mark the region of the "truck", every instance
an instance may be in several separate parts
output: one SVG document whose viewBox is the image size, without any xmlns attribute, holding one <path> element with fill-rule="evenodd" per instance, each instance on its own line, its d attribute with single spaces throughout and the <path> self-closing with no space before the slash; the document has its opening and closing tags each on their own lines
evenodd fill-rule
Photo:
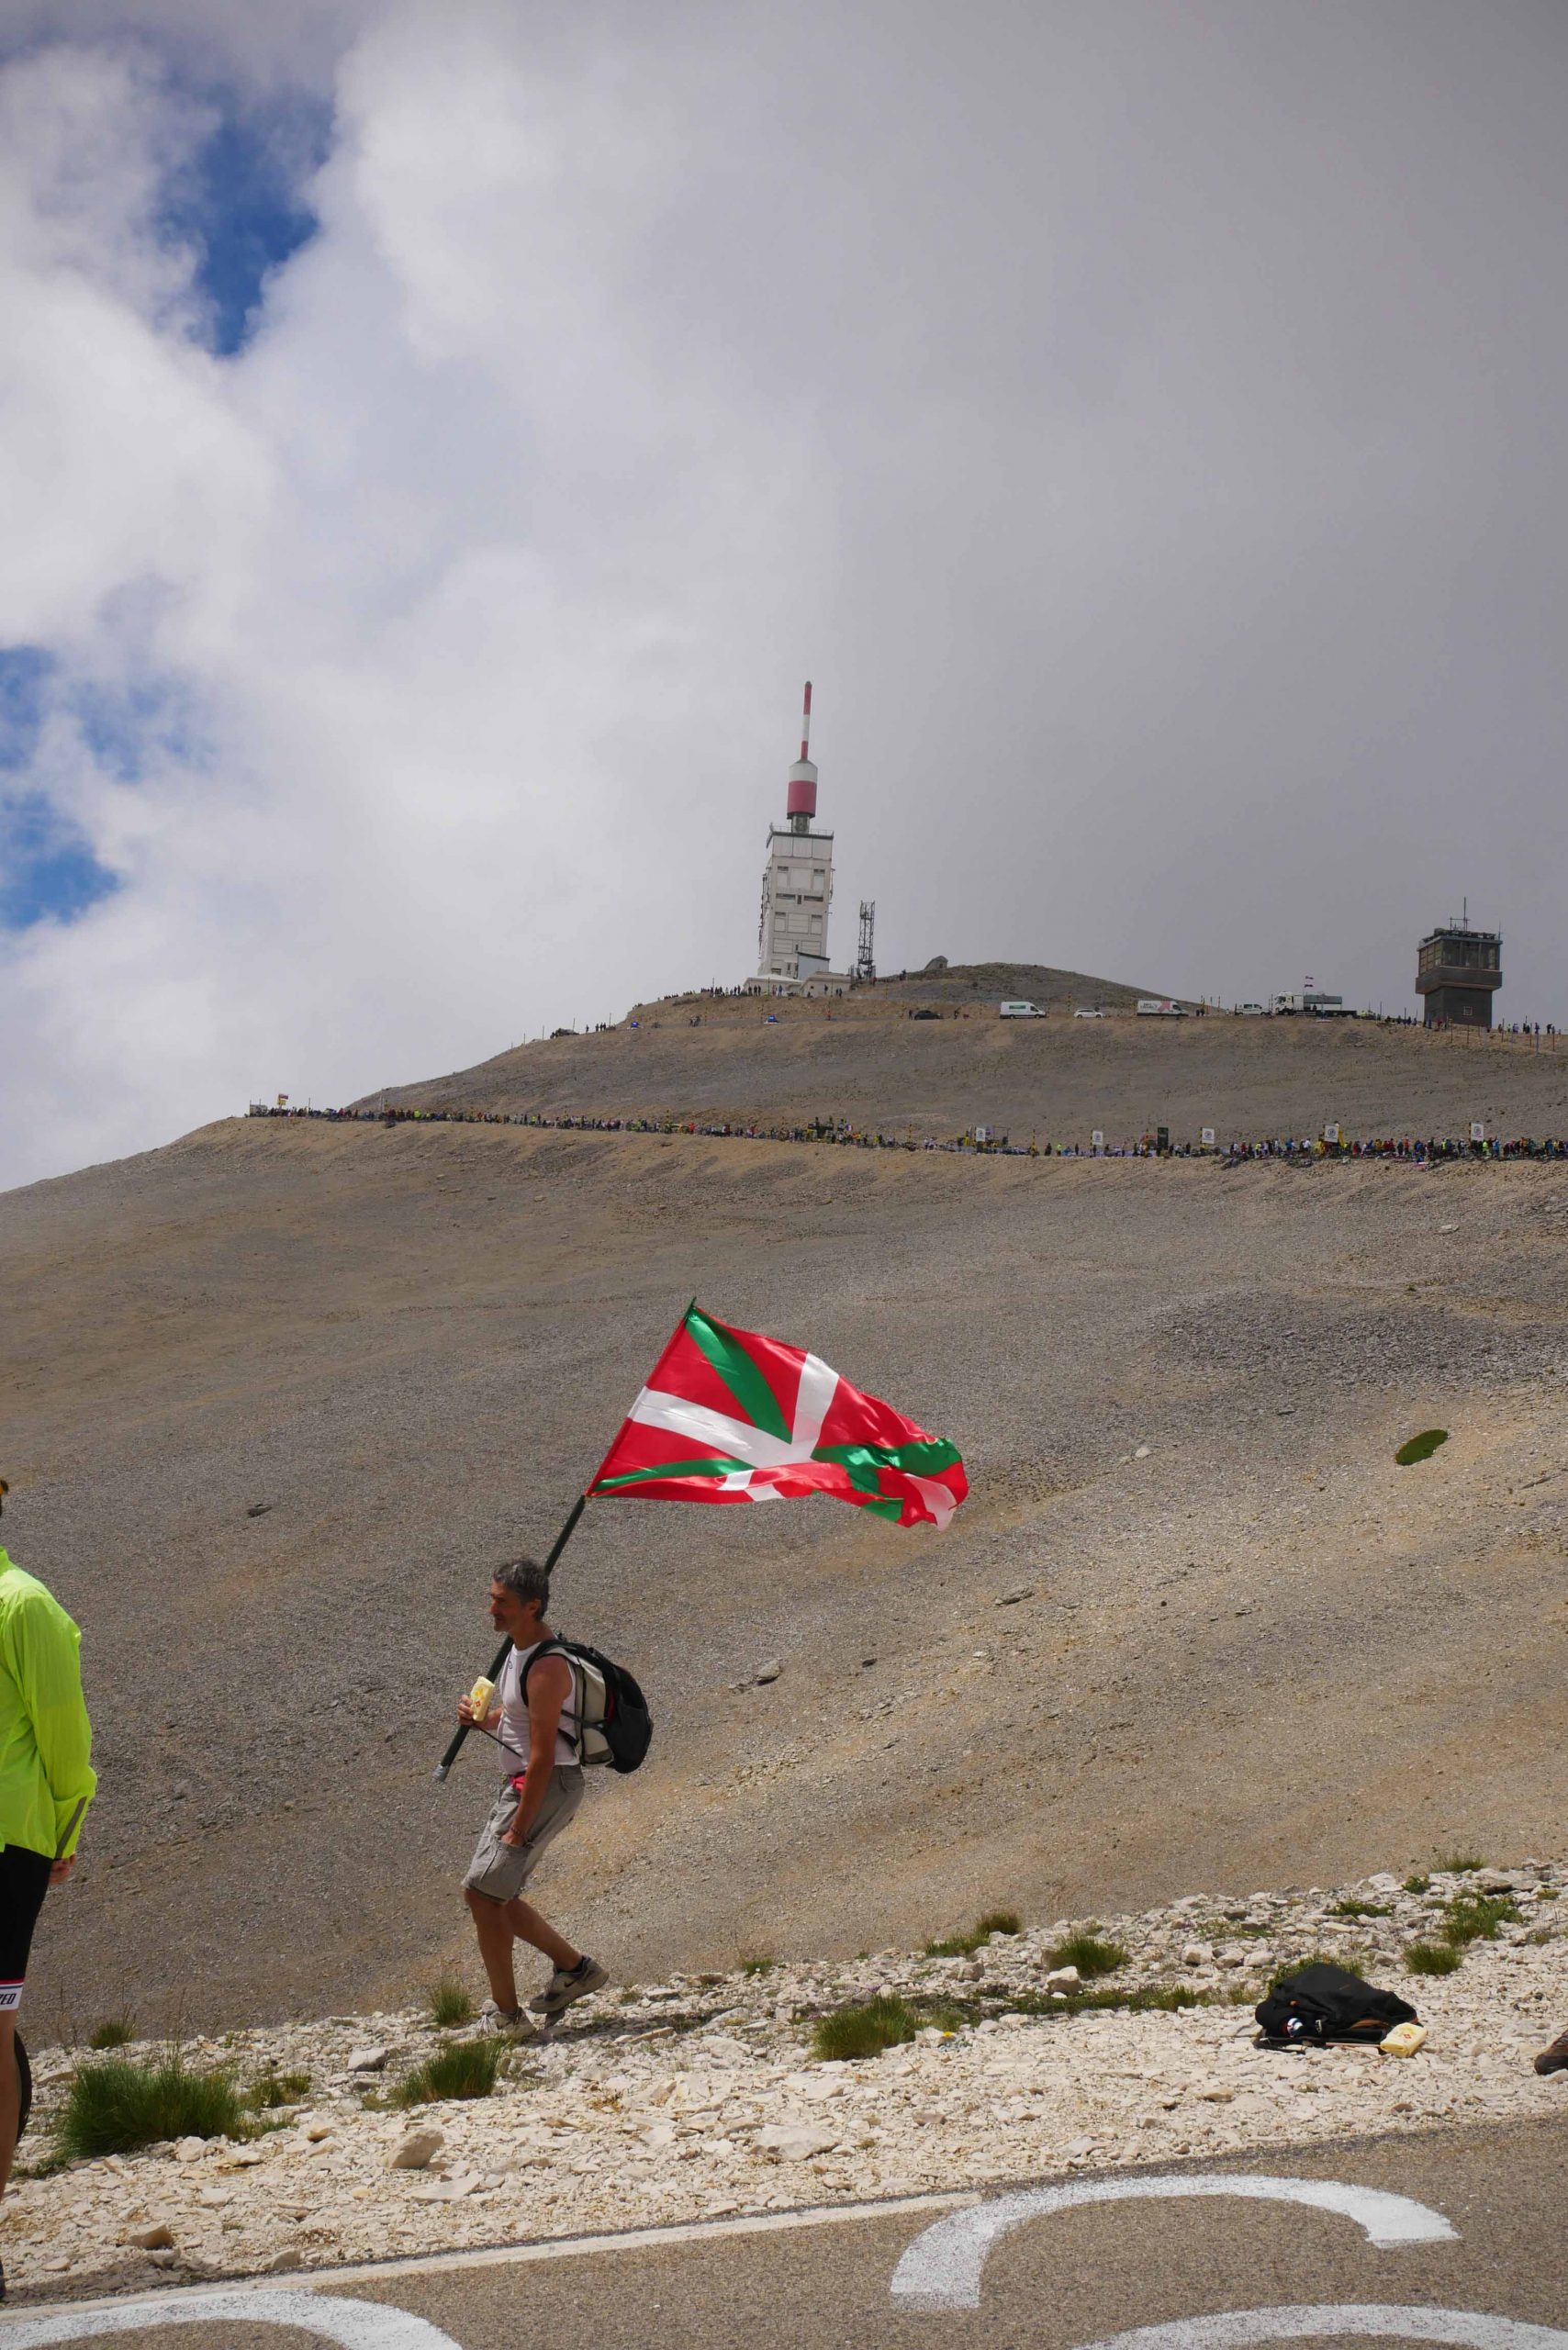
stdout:
<svg viewBox="0 0 1568 2350">
<path fill-rule="evenodd" d="M 1342 996 L 1305 988 L 1300 994 L 1283 993 L 1273 995 L 1269 1010 L 1275 1015 L 1305 1015 L 1320 1017 L 1356 1017 L 1355 1010 L 1345 1006 Z"/>
<path fill-rule="evenodd" d="M 1136 1011 L 1138 1016 L 1182 1018 L 1188 1016 L 1184 1006 L 1172 999 L 1137 999 Z"/>
</svg>

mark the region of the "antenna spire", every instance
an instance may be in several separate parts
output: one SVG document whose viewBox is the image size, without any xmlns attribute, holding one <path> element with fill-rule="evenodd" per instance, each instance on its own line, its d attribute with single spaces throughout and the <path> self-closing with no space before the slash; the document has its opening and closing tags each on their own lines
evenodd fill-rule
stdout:
<svg viewBox="0 0 1568 2350">
<path fill-rule="evenodd" d="M 812 695 L 812 683 L 807 681 L 804 688 L 800 758 L 790 773 L 788 783 L 787 813 L 791 829 L 797 833 L 807 833 L 816 813 L 817 769 L 810 760 L 809 744 Z"/>
</svg>

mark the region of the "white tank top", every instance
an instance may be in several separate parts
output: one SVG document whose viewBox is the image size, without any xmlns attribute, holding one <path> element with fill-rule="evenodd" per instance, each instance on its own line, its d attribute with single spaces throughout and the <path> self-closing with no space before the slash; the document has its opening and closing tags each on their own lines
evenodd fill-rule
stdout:
<svg viewBox="0 0 1568 2350">
<path fill-rule="evenodd" d="M 520 1651 L 514 1645 L 503 1667 L 496 1692 L 503 1712 L 499 1733 L 503 1762 L 515 1773 L 526 1767 L 530 1751 L 531 1731 L 528 1709 L 521 1697 L 522 1670 L 544 1642 L 537 1642 Z M 556 1731 L 554 1762 L 557 1766 L 576 1766 L 579 1759 L 577 1747 L 577 1681 L 575 1670 L 571 1674 L 571 1685 Z"/>
</svg>

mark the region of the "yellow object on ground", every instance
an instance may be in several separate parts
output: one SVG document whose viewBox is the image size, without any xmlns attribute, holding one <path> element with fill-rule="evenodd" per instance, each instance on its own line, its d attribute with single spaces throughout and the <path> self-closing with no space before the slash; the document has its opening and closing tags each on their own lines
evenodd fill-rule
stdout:
<svg viewBox="0 0 1568 2350">
<path fill-rule="evenodd" d="M 1379 2044 L 1381 2052 L 1406 2057 L 1414 2055 L 1426 2041 L 1428 2034 L 1426 2028 L 1416 2022 L 1406 2021 L 1396 2025 Z"/>
</svg>

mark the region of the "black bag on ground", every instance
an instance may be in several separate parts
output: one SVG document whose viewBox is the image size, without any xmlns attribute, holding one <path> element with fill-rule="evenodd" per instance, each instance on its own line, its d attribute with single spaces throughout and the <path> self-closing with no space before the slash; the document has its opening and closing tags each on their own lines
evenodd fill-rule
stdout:
<svg viewBox="0 0 1568 2350">
<path fill-rule="evenodd" d="M 578 1760 L 585 1765 L 607 1763 L 622 1775 L 635 1771 L 646 1757 L 652 1739 L 651 1712 L 639 1684 L 629 1672 L 589 1644 L 557 1636 L 539 1645 L 524 1670 L 524 1679 L 543 1654 L 563 1654 L 573 1667 L 577 1694 Z"/>
<path fill-rule="evenodd" d="M 1275 1986 L 1254 2010 L 1264 2039 L 1287 2044 L 1342 2042 L 1379 2043 L 1396 2023 L 1419 2020 L 1415 2008 L 1394 1993 L 1374 1987 L 1354 1974 L 1329 1963 L 1312 1963 Z"/>
</svg>

